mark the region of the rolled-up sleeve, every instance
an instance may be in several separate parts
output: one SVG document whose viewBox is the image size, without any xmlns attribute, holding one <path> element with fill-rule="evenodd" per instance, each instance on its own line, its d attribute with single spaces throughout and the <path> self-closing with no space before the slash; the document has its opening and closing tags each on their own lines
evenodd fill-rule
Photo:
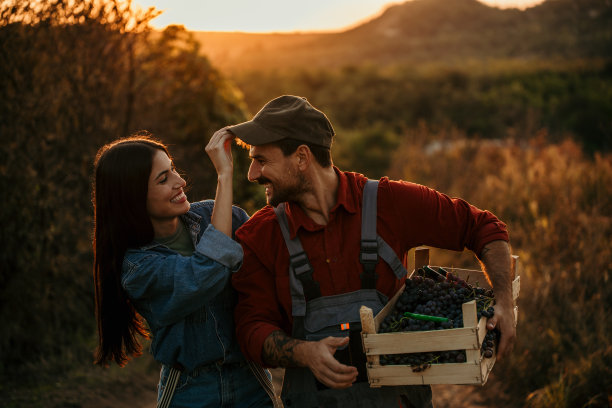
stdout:
<svg viewBox="0 0 612 408">
<path fill-rule="evenodd" d="M 385 181 L 382 185 L 382 194 L 387 197 L 384 201 L 388 203 L 388 213 L 381 215 L 388 218 L 387 223 L 397 223 L 400 228 L 403 240 L 406 244 L 408 249 L 420 245 L 426 245 L 439 248 L 460 251 L 466 248 L 472 251 L 479 256 L 484 246 L 491 241 L 500 240 L 508 241 L 509 237 L 506 225 L 489 211 L 480 209 L 460 198 L 454 198 L 422 185 L 405 182 Z"/>
<path fill-rule="evenodd" d="M 150 314 L 145 317 L 150 325 L 163 326 L 175 323 L 202 307 L 220 293 L 229 283 L 231 273 L 237 271 L 242 263 L 242 246 L 209 224 L 191 256 L 184 256 L 177 254 L 167 254 L 151 251 L 139 251 L 135 250 L 124 259 L 123 268 L 122 285 L 132 300 L 144 306 L 140 310 L 149 310 Z"/>
</svg>

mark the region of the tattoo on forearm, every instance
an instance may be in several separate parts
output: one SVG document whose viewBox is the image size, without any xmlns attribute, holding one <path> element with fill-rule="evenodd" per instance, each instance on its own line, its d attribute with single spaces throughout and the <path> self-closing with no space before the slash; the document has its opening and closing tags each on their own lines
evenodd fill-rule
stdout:
<svg viewBox="0 0 612 408">
<path fill-rule="evenodd" d="M 270 365 L 284 367 L 297 367 L 298 363 L 294 357 L 294 349 L 301 341 L 288 336 L 281 331 L 275 331 L 270 334 L 264 343 L 263 352 L 262 356 L 264 361 Z"/>
</svg>

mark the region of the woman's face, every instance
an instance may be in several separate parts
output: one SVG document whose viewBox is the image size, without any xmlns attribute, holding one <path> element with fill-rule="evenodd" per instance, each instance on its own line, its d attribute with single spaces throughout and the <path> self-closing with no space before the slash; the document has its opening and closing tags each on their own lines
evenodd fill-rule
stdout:
<svg viewBox="0 0 612 408">
<path fill-rule="evenodd" d="M 157 150 L 153 157 L 152 170 L 149 179 L 147 199 L 147 210 L 155 229 L 156 224 L 173 219 L 189 210 L 190 205 L 184 192 L 183 188 L 186 184 L 185 180 L 177 173 L 172 162 L 165 152 L 161 150 Z"/>
</svg>

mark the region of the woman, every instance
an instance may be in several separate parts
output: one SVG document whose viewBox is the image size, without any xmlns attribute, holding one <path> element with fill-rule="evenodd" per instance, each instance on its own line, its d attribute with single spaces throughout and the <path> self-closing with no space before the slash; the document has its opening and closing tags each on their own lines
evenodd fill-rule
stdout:
<svg viewBox="0 0 612 408">
<path fill-rule="evenodd" d="M 151 351 L 155 359 L 162 364 L 158 395 L 158 406 L 187 407 L 257 407 L 272 406 L 272 401 L 254 374 L 262 375 L 262 370 L 250 370 L 235 340 L 233 321 L 234 295 L 230 285 L 230 274 L 240 269 L 243 249 L 232 238 L 234 231 L 249 218 L 244 211 L 232 205 L 232 184 L 233 164 L 230 146 L 233 136 L 225 128 L 215 132 L 205 149 L 214 165 L 218 175 L 216 199 L 190 204 L 184 192 L 185 180 L 177 173 L 167 148 L 147 134 L 118 140 L 102 147 L 96 156 L 93 186 L 94 226 L 94 277 L 99 340 L 95 362 L 104 366 L 113 360 L 122 367 L 133 356 L 142 354 L 138 336 L 152 335 Z M 262 384 L 268 385 L 268 378 L 263 375 Z"/>
</svg>

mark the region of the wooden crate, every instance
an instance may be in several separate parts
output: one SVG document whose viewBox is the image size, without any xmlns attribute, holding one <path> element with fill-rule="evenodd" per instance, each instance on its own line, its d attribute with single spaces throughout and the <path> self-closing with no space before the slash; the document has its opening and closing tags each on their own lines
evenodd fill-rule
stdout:
<svg viewBox="0 0 612 408">
<path fill-rule="evenodd" d="M 486 333 L 486 317 L 477 321 L 476 301 L 465 302 L 462 307 L 464 328 L 411 332 L 389 333 L 377 333 L 381 323 L 393 309 L 397 300 L 404 290 L 403 286 L 381 311 L 374 317 L 371 309 L 361 306 L 362 340 L 367 359 L 367 370 L 370 387 L 406 385 L 441 384 L 485 384 L 495 362 L 495 356 L 488 358 L 481 357 L 480 349 Z M 421 372 L 414 372 L 410 365 L 380 365 L 380 355 L 449 351 L 450 350 L 465 350 L 467 359 L 465 363 L 449 363 L 433 364 Z M 479 287 L 491 288 L 482 270 L 461 269 L 450 267 L 443 268 L 473 285 L 477 282 Z M 415 252 L 415 270 L 429 263 L 429 249 L 419 247 Z M 516 301 L 520 288 L 520 277 L 516 274 L 518 257 L 512 256 L 512 269 L 514 276 L 512 285 L 513 297 Z M 517 319 L 518 308 L 514 307 L 515 319 Z"/>
</svg>

